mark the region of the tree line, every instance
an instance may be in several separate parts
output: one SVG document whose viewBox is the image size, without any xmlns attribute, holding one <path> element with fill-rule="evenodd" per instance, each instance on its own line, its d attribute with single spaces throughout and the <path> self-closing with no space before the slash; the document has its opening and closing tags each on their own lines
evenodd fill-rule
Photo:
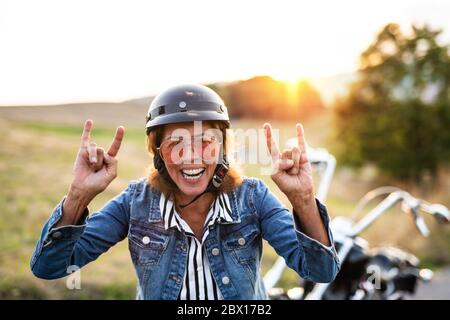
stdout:
<svg viewBox="0 0 450 320">
<path fill-rule="evenodd" d="M 325 106 L 318 91 L 306 80 L 300 81 L 296 83 L 290 83 L 276 80 L 269 76 L 257 76 L 249 79 L 230 83 L 213 84 L 207 85 L 212 89 L 216 91 L 224 100 L 229 107 L 229 113 L 232 118 L 254 118 L 284 120 L 303 119 L 307 119 L 325 110 Z"/>
</svg>

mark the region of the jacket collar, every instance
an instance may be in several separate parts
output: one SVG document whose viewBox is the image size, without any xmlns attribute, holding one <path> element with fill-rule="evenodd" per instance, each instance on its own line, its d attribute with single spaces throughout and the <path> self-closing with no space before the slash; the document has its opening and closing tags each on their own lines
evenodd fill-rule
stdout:
<svg viewBox="0 0 450 320">
<path fill-rule="evenodd" d="M 161 196 L 161 192 L 147 185 L 146 188 L 150 188 L 150 202 L 149 218 L 149 222 L 163 222 L 163 218 L 161 212 L 160 204 Z M 229 201 L 231 213 L 230 215 L 231 219 L 227 219 L 222 221 L 219 220 L 219 223 L 235 224 L 241 222 L 240 215 L 238 209 L 237 198 L 236 193 L 233 189 L 233 191 L 227 193 Z"/>
</svg>

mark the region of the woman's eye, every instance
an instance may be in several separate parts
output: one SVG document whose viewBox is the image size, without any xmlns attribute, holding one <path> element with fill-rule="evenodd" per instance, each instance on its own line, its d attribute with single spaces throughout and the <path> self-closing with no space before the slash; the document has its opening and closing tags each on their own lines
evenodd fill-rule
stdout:
<svg viewBox="0 0 450 320">
<path fill-rule="evenodd" d="M 173 137 L 169 140 L 173 143 L 178 143 L 182 141 L 184 139 L 181 137 Z"/>
<path fill-rule="evenodd" d="M 166 146 L 169 148 L 172 148 L 180 144 L 183 141 L 180 139 L 173 139 L 171 138 L 170 140 L 166 142 Z"/>
<path fill-rule="evenodd" d="M 214 141 L 215 139 L 215 137 L 209 136 L 204 136 L 202 139 L 204 143 L 210 143 Z"/>
<path fill-rule="evenodd" d="M 183 142 L 183 141 L 181 138 L 180 140 L 174 141 L 172 144 L 172 146 L 178 146 L 182 144 Z"/>
</svg>

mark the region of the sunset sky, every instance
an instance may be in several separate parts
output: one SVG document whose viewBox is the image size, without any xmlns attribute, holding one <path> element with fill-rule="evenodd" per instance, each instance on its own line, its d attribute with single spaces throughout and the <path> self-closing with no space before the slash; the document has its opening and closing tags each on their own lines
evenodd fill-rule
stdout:
<svg viewBox="0 0 450 320">
<path fill-rule="evenodd" d="M 444 29 L 442 41 L 450 44 L 450 1 L 411 0 L 335 1 L 316 0 L 312 1 L 245 1 L 241 0 L 211 1 L 129 1 L 60 1 L 45 1 L 0 0 L 0 105 L 36 104 L 87 101 L 116 101 L 153 94 L 168 86 L 183 82 L 210 82 L 243 79 L 258 75 L 269 75 L 281 80 L 293 80 L 307 77 L 325 77 L 352 72 L 357 68 L 359 55 L 373 40 L 376 33 L 388 22 L 396 22 L 407 27 L 411 22 L 424 23 Z"/>
</svg>

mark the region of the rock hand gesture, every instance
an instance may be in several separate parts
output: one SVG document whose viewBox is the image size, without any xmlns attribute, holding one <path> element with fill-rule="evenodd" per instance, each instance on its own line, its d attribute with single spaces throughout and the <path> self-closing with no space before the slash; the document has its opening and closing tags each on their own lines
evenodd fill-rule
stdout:
<svg viewBox="0 0 450 320">
<path fill-rule="evenodd" d="M 272 128 L 269 123 L 265 123 L 264 127 L 267 146 L 272 159 L 272 171 L 271 178 L 283 193 L 287 196 L 293 207 L 294 212 L 297 216 L 306 234 L 315 239 L 328 246 L 330 245 L 329 239 L 323 223 L 321 219 L 315 199 L 311 166 L 306 153 L 306 143 L 302 124 L 296 124 L 297 138 L 298 145 L 290 149 L 286 149 L 280 153 L 278 146 L 272 135 Z"/>
<path fill-rule="evenodd" d="M 70 224 L 76 224 L 84 210 L 92 200 L 97 195 L 106 189 L 109 184 L 114 180 L 117 175 L 117 161 L 116 157 L 120 148 L 124 135 L 125 130 L 123 126 L 118 127 L 112 142 L 107 152 L 102 147 L 98 147 L 96 143 L 90 141 L 90 136 L 93 125 L 93 120 L 86 120 L 81 139 L 81 144 L 73 168 L 73 180 L 63 206 L 63 215 L 57 225 L 58 226 Z"/>
</svg>

